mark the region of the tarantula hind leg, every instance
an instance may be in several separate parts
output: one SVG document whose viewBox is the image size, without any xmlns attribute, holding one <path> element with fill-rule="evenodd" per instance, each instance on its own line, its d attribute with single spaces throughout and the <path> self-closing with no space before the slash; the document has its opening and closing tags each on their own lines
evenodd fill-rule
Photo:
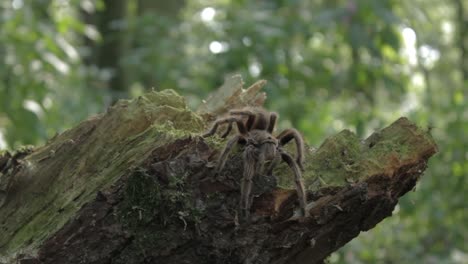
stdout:
<svg viewBox="0 0 468 264">
<path fill-rule="evenodd" d="M 239 135 L 236 135 L 228 141 L 220 156 L 219 160 L 218 158 L 218 163 L 216 167 L 216 172 L 219 173 L 224 167 L 228 157 L 235 144 L 243 141 L 243 137 Z"/>
<path fill-rule="evenodd" d="M 299 167 L 297 163 L 292 157 L 291 155 L 283 151 L 281 151 L 281 157 L 283 161 L 285 161 L 292 170 L 294 174 L 294 180 L 300 206 L 303 217 L 307 217 L 309 216 L 309 212 L 307 210 L 307 199 L 300 168 Z"/>
</svg>

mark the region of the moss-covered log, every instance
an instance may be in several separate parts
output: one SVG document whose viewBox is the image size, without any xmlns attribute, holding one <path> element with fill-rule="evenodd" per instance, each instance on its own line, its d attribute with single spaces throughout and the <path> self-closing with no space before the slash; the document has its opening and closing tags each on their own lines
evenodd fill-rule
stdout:
<svg viewBox="0 0 468 264">
<path fill-rule="evenodd" d="M 296 190 L 280 185 L 289 181 L 290 173 L 284 165 L 277 168 L 272 176 L 255 177 L 254 183 L 252 213 L 253 219 L 251 224 L 240 224 L 237 217 L 239 200 L 239 185 L 242 175 L 241 149 L 234 152 L 222 173 L 216 175 L 213 170 L 217 157 L 225 142 L 216 137 L 204 139 L 199 136 L 213 116 L 222 113 L 222 108 L 204 107 L 204 112 L 194 113 L 186 107 L 184 99 L 171 90 L 152 92 L 131 101 L 120 101 L 105 113 L 91 118 L 50 140 L 45 146 L 20 151 L 12 155 L 3 152 L 0 158 L 0 263 L 164 263 L 319 263 L 331 253 L 364 231 L 371 229 L 384 218 L 390 216 L 400 197 L 413 188 L 425 169 L 429 158 L 436 152 L 436 145 L 430 136 L 405 118 L 402 118 L 363 141 L 347 130 L 327 139 L 317 150 L 307 152 L 305 171 L 310 217 L 306 219 L 297 217 Z M 241 100 L 243 95 L 253 90 L 244 90 L 238 87 L 222 97 L 236 106 L 263 104 L 264 96 L 258 96 L 256 100 Z M 253 85 L 257 92 L 263 83 Z"/>
</svg>

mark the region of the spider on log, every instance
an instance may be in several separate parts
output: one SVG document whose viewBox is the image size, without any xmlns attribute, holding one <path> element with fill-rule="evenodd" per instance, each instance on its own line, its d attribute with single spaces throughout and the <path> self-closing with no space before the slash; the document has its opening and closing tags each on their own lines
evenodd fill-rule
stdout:
<svg viewBox="0 0 468 264">
<path fill-rule="evenodd" d="M 219 126 L 224 124 L 228 124 L 226 131 L 222 134 L 221 138 L 226 138 L 231 131 L 234 123 L 237 125 L 238 133 L 228 141 L 220 157 L 216 168 L 216 172 L 220 172 L 223 168 L 230 152 L 236 143 L 244 146 L 243 151 L 244 168 L 241 186 L 240 210 L 242 215 L 246 220 L 250 220 L 250 196 L 252 185 L 252 180 L 254 176 L 263 172 L 265 163 L 269 160 L 270 164 L 267 171 L 267 175 L 271 175 L 274 168 L 280 159 L 285 162 L 293 170 L 296 189 L 298 197 L 302 215 L 307 218 L 308 214 L 306 207 L 306 195 L 301 173 L 303 169 L 302 165 L 304 156 L 304 145 L 302 137 L 296 129 L 287 129 L 276 136 L 272 134 L 275 127 L 278 116 L 275 112 L 268 112 L 260 108 L 248 108 L 231 110 L 228 117 L 221 118 L 214 121 L 213 127 L 202 136 L 205 137 L 211 136 L 216 133 Z M 293 138 L 296 145 L 297 155 L 295 159 L 281 147 L 292 140 Z"/>
</svg>

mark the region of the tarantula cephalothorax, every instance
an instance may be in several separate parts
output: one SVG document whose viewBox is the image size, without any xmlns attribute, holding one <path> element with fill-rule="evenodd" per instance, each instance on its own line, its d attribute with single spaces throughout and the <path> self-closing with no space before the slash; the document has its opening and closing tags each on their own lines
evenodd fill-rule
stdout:
<svg viewBox="0 0 468 264">
<path fill-rule="evenodd" d="M 243 154 L 244 166 L 243 178 L 241 184 L 241 196 L 240 205 L 241 213 L 247 219 L 249 219 L 250 211 L 250 194 L 252 186 L 252 180 L 255 175 L 263 173 L 265 162 L 270 162 L 267 172 L 269 176 L 280 159 L 288 164 L 294 173 L 295 183 L 301 209 L 303 216 L 307 216 L 306 205 L 306 196 L 301 173 L 304 154 L 304 145 L 302 137 L 296 129 L 286 129 L 276 137 L 272 135 L 277 119 L 277 114 L 273 112 L 266 112 L 265 110 L 257 108 L 250 109 L 231 110 L 228 117 L 217 119 L 210 131 L 202 136 L 207 137 L 213 135 L 217 130 L 220 125 L 227 124 L 229 125 L 221 137 L 224 138 L 228 136 L 232 129 L 233 123 L 237 124 L 238 134 L 228 141 L 219 159 L 216 169 L 217 173 L 222 170 L 227 160 L 229 153 L 236 143 L 240 144 L 244 146 Z M 281 147 L 293 139 L 295 140 L 297 155 L 296 160 Z"/>
</svg>

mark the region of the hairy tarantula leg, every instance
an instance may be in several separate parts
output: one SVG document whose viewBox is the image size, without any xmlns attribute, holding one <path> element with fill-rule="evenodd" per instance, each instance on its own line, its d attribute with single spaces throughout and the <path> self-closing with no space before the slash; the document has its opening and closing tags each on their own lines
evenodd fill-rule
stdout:
<svg viewBox="0 0 468 264">
<path fill-rule="evenodd" d="M 243 176 L 241 184 L 241 189 L 240 206 L 241 212 L 245 220 L 249 220 L 250 216 L 250 196 L 252 185 L 252 180 L 256 172 L 257 167 L 258 163 L 256 159 L 256 149 L 252 146 L 247 146 L 244 152 L 244 169 Z"/>
<path fill-rule="evenodd" d="M 250 131 L 255 121 L 256 117 L 255 113 L 251 112 L 253 111 L 245 110 L 231 110 L 230 113 L 231 115 L 235 115 L 248 116 L 248 118 L 245 124 L 247 131 Z"/>
<path fill-rule="evenodd" d="M 268 176 L 272 176 L 273 175 L 273 171 L 274 169 L 279 163 L 281 159 L 281 156 L 280 155 L 276 155 L 274 159 L 271 162 L 266 172 L 267 177 Z"/>
<path fill-rule="evenodd" d="M 287 153 L 283 151 L 281 151 L 281 156 L 283 161 L 284 160 L 293 171 L 294 173 L 296 189 L 301 209 L 301 211 L 304 217 L 308 217 L 310 215 L 309 214 L 306 208 L 307 206 L 307 199 L 305 189 L 302 178 L 301 172 L 297 164 L 291 156 Z"/>
<path fill-rule="evenodd" d="M 272 133 L 275 127 L 277 118 L 278 117 L 276 113 L 272 112 L 270 112 L 270 118 L 267 130 L 270 134 Z"/>
<path fill-rule="evenodd" d="M 241 136 L 237 135 L 228 141 L 218 161 L 217 167 L 216 168 L 216 172 L 220 172 L 223 169 L 226 162 L 229 154 L 230 152 L 234 146 L 234 144 L 238 142 L 241 138 Z"/>
<path fill-rule="evenodd" d="M 226 130 L 221 137 L 222 138 L 226 138 L 228 136 L 232 129 L 232 122 L 229 122 L 228 128 Z"/>
<path fill-rule="evenodd" d="M 303 166 L 304 152 L 304 143 L 302 137 L 298 131 L 294 129 L 287 129 L 280 133 L 277 137 L 280 146 L 283 146 L 289 142 L 293 139 L 295 140 L 297 155 L 296 160 L 298 165 L 303 172 L 304 170 Z"/>
<path fill-rule="evenodd" d="M 236 122 L 238 129 L 240 134 L 244 134 L 248 132 L 247 131 L 244 124 L 243 125 L 242 120 L 240 120 L 234 117 L 229 117 L 225 118 L 219 119 L 215 121 L 213 127 L 208 132 L 201 136 L 205 137 L 212 136 L 217 130 L 219 125 L 221 125 L 226 123 L 230 123 Z"/>
</svg>

